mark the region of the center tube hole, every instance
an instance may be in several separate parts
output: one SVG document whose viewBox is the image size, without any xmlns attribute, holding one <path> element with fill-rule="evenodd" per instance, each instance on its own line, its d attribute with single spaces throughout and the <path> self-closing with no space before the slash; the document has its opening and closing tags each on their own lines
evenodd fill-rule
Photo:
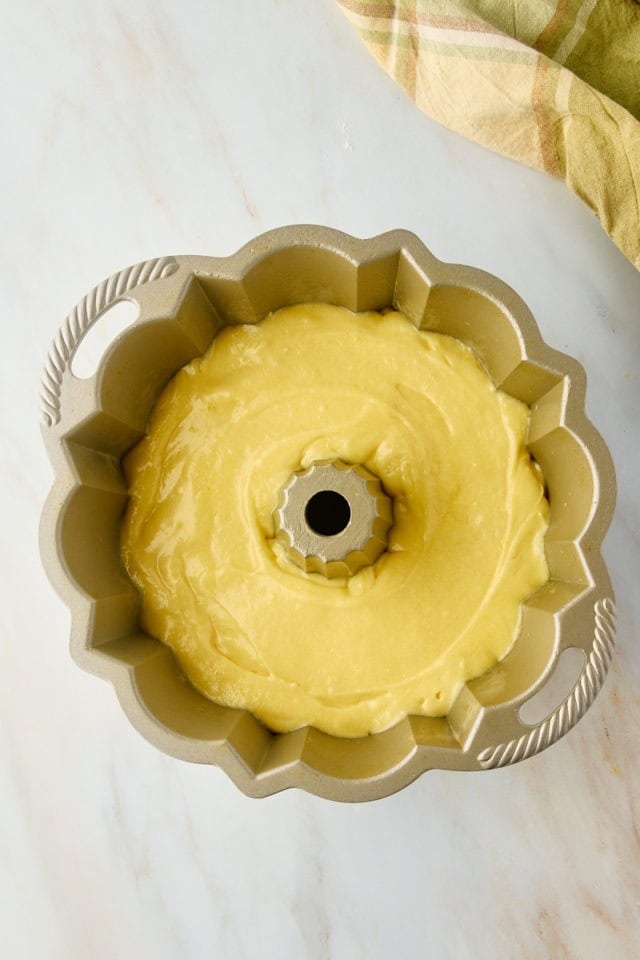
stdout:
<svg viewBox="0 0 640 960">
<path fill-rule="evenodd" d="M 351 508 L 346 498 L 336 491 L 326 490 L 314 494 L 307 503 L 305 510 L 305 520 L 314 533 L 324 536 L 334 536 L 342 532 L 348 526 L 351 516 Z"/>
</svg>

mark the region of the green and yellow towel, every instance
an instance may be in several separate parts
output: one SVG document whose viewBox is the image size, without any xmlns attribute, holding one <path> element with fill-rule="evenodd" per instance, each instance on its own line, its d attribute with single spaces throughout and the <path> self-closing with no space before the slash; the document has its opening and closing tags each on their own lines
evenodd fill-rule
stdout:
<svg viewBox="0 0 640 960">
<path fill-rule="evenodd" d="M 398 0 L 337 0 L 375 57 L 425 113 L 448 127 L 500 153 L 564 179 L 571 190 L 597 214 L 605 230 L 636 267 L 640 270 L 640 3 L 636 0 Z"/>
</svg>

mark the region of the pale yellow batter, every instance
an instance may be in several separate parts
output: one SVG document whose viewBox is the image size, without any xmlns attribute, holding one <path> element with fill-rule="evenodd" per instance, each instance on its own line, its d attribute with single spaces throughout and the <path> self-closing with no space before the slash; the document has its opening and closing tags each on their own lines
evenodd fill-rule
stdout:
<svg viewBox="0 0 640 960">
<path fill-rule="evenodd" d="M 508 652 L 518 628 L 521 601 L 549 578 L 542 545 L 548 511 L 540 474 L 524 447 L 528 407 L 496 389 L 470 349 L 441 334 L 419 332 L 402 313 L 354 313 L 329 305 L 309 304 L 280 309 L 259 324 L 224 328 L 206 354 L 183 368 L 165 389 L 152 413 L 148 435 L 127 455 L 125 466 L 131 497 L 123 528 L 122 560 L 142 595 L 141 621 L 146 630 L 172 647 L 193 685 L 218 703 L 247 708 L 273 730 L 288 731 L 309 723 L 332 734 L 351 737 L 384 730 L 408 714 L 445 715 L 465 681 L 486 671 Z M 388 553 L 347 580 L 332 580 L 300 570 L 290 562 L 274 537 L 273 513 L 281 487 L 299 467 L 330 457 L 363 464 L 380 478 L 395 504 Z"/>
</svg>

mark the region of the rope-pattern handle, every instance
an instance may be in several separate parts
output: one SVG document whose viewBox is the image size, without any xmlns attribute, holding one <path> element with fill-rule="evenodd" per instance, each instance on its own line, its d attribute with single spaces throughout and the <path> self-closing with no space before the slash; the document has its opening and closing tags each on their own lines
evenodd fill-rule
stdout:
<svg viewBox="0 0 640 960">
<path fill-rule="evenodd" d="M 49 351 L 43 372 L 40 397 L 43 420 L 47 426 L 53 426 L 60 421 L 60 396 L 63 377 L 73 352 L 83 335 L 105 310 L 129 292 L 140 285 L 170 276 L 178 270 L 179 264 L 173 257 L 164 257 L 145 261 L 125 269 L 99 284 L 85 296 L 68 316 L 57 334 Z"/>
<path fill-rule="evenodd" d="M 565 735 L 581 718 L 593 702 L 604 682 L 613 655 L 616 621 L 616 610 L 614 601 L 609 597 L 596 602 L 594 606 L 594 639 L 593 648 L 574 688 L 561 704 L 541 723 L 519 738 L 483 750 L 478 757 L 481 766 L 486 769 L 502 767 L 528 758 L 538 753 Z"/>
</svg>

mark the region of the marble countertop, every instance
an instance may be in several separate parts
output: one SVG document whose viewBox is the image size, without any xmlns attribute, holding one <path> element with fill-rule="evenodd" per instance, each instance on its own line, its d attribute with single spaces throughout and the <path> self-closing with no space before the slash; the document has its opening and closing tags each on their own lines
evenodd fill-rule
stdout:
<svg viewBox="0 0 640 960">
<path fill-rule="evenodd" d="M 332 0 L 250 2 L 115 0 L 106 4 L 33 1 L 4 8 L 2 37 L 3 229 L 0 275 L 2 311 L 2 614 L 0 690 L 0 922 L 4 955 L 12 959 L 264 958 L 306 960 L 436 956 L 458 960 L 636 960 L 640 938 L 640 646 L 640 492 L 640 276 L 610 242 L 590 212 L 559 183 L 490 153 L 426 119 L 378 68 Z M 225 255 L 264 229 L 295 222 L 325 223 L 365 237 L 400 225 L 417 233 L 439 258 L 477 265 L 505 279 L 527 301 L 548 343 L 579 358 L 589 374 L 588 411 L 611 449 L 618 471 L 619 506 L 604 548 L 618 594 L 619 646 L 607 683 L 587 717 L 562 742 L 526 763 L 484 774 L 429 773 L 396 796 L 369 804 L 341 805 L 291 791 L 260 802 L 244 798 L 219 770 L 176 761 L 157 752 L 131 728 L 108 685 L 80 671 L 67 656 L 68 614 L 43 576 L 37 553 L 37 520 L 52 475 L 40 440 L 36 397 L 41 367 L 50 341 L 66 313 L 94 284 L 127 264 L 163 254 Z"/>
</svg>

